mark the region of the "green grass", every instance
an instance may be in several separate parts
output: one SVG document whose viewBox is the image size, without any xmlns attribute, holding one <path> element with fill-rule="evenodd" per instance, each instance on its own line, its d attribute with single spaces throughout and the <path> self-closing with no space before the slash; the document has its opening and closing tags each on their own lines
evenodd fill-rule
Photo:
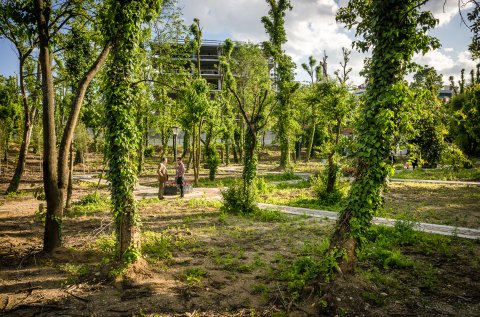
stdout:
<svg viewBox="0 0 480 317">
<path fill-rule="evenodd" d="M 65 215 L 68 217 L 79 217 L 94 213 L 103 212 L 110 210 L 111 204 L 108 195 L 96 192 L 88 194 L 77 201 L 72 203 L 72 206 L 70 210 L 66 211 Z"/>
<path fill-rule="evenodd" d="M 216 180 L 212 181 L 207 178 L 200 178 L 198 182 L 198 187 L 229 187 L 233 185 L 239 181 L 241 177 L 239 176 L 237 177 L 229 177 L 217 178 Z M 285 181 L 292 180 L 299 180 L 302 178 L 291 172 L 286 172 L 279 174 L 266 174 L 258 175 L 258 178 L 263 178 L 267 182 Z"/>
<path fill-rule="evenodd" d="M 409 179 L 415 179 L 438 180 L 452 180 L 475 181 L 480 181 L 480 168 L 464 169 L 460 169 L 456 171 L 452 168 L 448 168 L 426 169 L 419 168 L 413 171 L 411 170 L 404 170 L 395 174 L 392 178 Z"/>
</svg>

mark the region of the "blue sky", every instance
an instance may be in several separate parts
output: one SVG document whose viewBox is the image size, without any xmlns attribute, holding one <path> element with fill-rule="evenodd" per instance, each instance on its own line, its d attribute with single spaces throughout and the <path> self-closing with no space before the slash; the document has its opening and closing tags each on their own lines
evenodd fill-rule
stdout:
<svg viewBox="0 0 480 317">
<path fill-rule="evenodd" d="M 340 67 L 341 51 L 342 46 L 350 48 L 354 33 L 346 30 L 340 25 L 335 22 L 335 12 L 348 0 L 291 0 L 294 9 L 287 13 L 286 24 L 288 41 L 284 46 L 287 53 L 291 55 L 297 65 L 297 80 L 307 80 L 307 76 L 300 66 L 301 62 L 306 62 L 310 54 L 319 60 L 325 50 L 328 56 L 329 74 Z M 267 37 L 259 19 L 269 11 L 265 0 L 178 0 L 186 24 L 190 24 L 195 17 L 199 18 L 203 29 L 204 38 L 222 40 L 229 37 L 235 40 L 256 42 L 265 41 Z M 444 8 L 444 0 L 430 0 L 425 9 L 431 10 L 440 21 L 440 25 L 431 33 L 443 43 L 441 48 L 424 56 L 417 55 L 413 59 L 421 64 L 426 64 L 434 67 L 442 74 L 446 83 L 449 75 L 455 75 L 458 79 L 461 68 L 465 68 L 467 73 L 478 63 L 471 60 L 468 48 L 471 34 L 467 27 L 462 24 L 458 13 L 457 0 L 447 0 Z M 0 42 L 0 74 L 7 75 L 12 75 L 18 72 L 18 61 L 13 46 L 3 38 Z M 351 76 L 351 84 L 361 84 L 364 80 L 358 75 L 363 67 L 364 54 L 353 52 L 351 56 L 351 66 L 353 70 Z"/>
</svg>

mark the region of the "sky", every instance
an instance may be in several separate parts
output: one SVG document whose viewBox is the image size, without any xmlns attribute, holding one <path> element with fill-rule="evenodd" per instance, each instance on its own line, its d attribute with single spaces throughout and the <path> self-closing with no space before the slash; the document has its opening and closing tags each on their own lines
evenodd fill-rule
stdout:
<svg viewBox="0 0 480 317">
<path fill-rule="evenodd" d="M 311 54 L 319 61 L 325 51 L 328 58 L 328 71 L 332 76 L 335 69 L 339 69 L 342 56 L 342 46 L 351 49 L 354 38 L 354 32 L 346 29 L 335 21 L 335 15 L 339 7 L 346 4 L 348 0 L 291 0 L 293 9 L 286 13 L 286 28 L 288 41 L 284 46 L 286 53 L 290 55 L 297 64 L 296 79 L 300 81 L 306 81 L 309 77 L 301 67 L 301 63 L 306 62 Z M 178 4 L 182 11 L 184 20 L 187 25 L 191 24 L 194 18 L 199 18 L 203 33 L 205 39 L 224 41 L 227 37 L 237 41 L 245 41 L 257 43 L 267 40 L 267 36 L 260 20 L 262 16 L 267 15 L 269 9 L 265 0 L 178 0 Z M 430 0 L 423 8 L 433 12 L 434 16 L 439 19 L 439 25 L 430 33 L 440 40 L 442 47 L 423 56 L 417 54 L 413 60 L 422 65 L 433 66 L 442 76 L 446 85 L 449 76 L 453 75 L 458 79 L 461 69 L 465 67 L 467 75 L 477 62 L 472 60 L 467 48 L 471 38 L 470 30 L 461 22 L 457 0 L 434 0 Z M 7 75 L 14 75 L 18 70 L 18 60 L 12 45 L 8 41 L 0 39 L 0 74 Z M 352 50 L 350 65 L 353 69 L 350 75 L 350 83 L 358 85 L 365 81 L 359 74 L 363 67 L 363 61 L 366 55 Z M 465 17 L 468 8 L 462 8 Z"/>
</svg>

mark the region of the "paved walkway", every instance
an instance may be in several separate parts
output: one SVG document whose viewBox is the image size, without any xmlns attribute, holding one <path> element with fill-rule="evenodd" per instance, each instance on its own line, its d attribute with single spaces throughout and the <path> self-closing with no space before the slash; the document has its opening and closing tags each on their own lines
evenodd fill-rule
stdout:
<svg viewBox="0 0 480 317">
<path fill-rule="evenodd" d="M 416 223 L 415 230 L 419 231 L 432 233 L 450 236 L 455 235 L 459 237 L 471 239 L 480 239 L 480 229 L 475 229 L 425 223 Z M 258 206 L 262 209 L 275 209 L 291 215 L 305 215 L 314 218 L 323 218 L 333 220 L 337 220 L 338 213 L 330 211 L 287 206 L 259 203 Z M 194 188 L 193 192 L 185 195 L 185 199 L 197 199 L 220 200 L 222 199 L 220 188 Z M 149 198 L 153 198 L 157 197 L 158 189 L 153 187 L 137 185 L 135 192 L 136 199 Z M 397 220 L 377 217 L 374 217 L 373 222 L 376 224 L 381 224 L 389 226 L 393 226 Z M 99 182 L 95 175 L 75 175 L 74 179 L 87 182 Z M 179 196 L 165 196 L 166 199 L 177 199 Z M 106 180 L 102 180 L 100 184 L 106 184 Z M 461 184 L 470 183 L 468 182 L 458 182 Z"/>
</svg>

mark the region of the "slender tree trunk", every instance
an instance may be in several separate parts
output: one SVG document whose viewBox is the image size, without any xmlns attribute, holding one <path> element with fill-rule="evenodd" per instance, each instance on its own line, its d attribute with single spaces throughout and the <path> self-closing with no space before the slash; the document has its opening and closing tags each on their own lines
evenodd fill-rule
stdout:
<svg viewBox="0 0 480 317">
<path fill-rule="evenodd" d="M 42 78 L 42 83 L 43 133 L 43 140 L 44 144 L 43 159 L 43 171 L 44 187 L 47 204 L 44 238 L 44 251 L 50 253 L 56 248 L 61 246 L 62 240 L 61 233 L 65 191 L 60 189 L 57 185 L 58 181 L 56 147 L 56 140 L 54 116 L 54 96 L 53 79 L 51 65 L 51 57 L 49 47 L 49 19 L 48 12 L 51 10 L 43 0 L 35 0 L 35 5 L 36 17 L 39 35 L 39 61 L 41 66 Z"/>
<path fill-rule="evenodd" d="M 340 133 L 341 131 L 341 119 L 337 120 L 335 141 L 331 151 L 330 152 L 328 156 L 328 172 L 327 181 L 326 192 L 328 193 L 332 193 L 334 189 L 336 181 L 337 175 L 337 167 L 334 161 L 334 157 L 336 149 L 337 144 L 338 145 Z"/>
<path fill-rule="evenodd" d="M 73 142 L 70 146 L 69 165 L 69 174 L 67 190 L 67 196 L 66 200 L 65 207 L 66 210 L 70 210 L 71 206 L 72 197 L 73 191 L 73 178 L 74 158 L 73 153 L 74 151 L 73 146 Z"/>
<path fill-rule="evenodd" d="M 315 120 L 312 120 L 312 124 L 308 142 L 307 150 L 306 155 L 306 162 L 308 163 L 310 160 L 311 155 L 312 151 L 316 127 Z"/>
<path fill-rule="evenodd" d="M 36 115 L 36 108 L 34 107 L 30 110 L 27 97 L 25 85 L 24 66 L 25 60 L 28 55 L 24 55 L 20 57 L 20 70 L 19 68 L 20 76 L 20 88 L 22 96 L 22 101 L 24 113 L 24 125 L 23 136 L 18 159 L 14 174 L 11 180 L 8 188 L 6 192 L 9 193 L 18 191 L 19 185 L 22 178 L 25 166 L 28 149 L 30 142 L 34 124 L 34 119 Z"/>
<path fill-rule="evenodd" d="M 248 198 L 253 200 L 254 188 L 254 182 L 256 178 L 257 173 L 258 153 L 257 154 L 258 139 L 257 132 L 253 124 L 249 124 L 249 127 L 247 128 L 244 146 L 245 144 L 244 163 L 243 177 L 244 189 L 246 194 Z"/>
<path fill-rule="evenodd" d="M 228 166 L 230 163 L 230 138 L 227 138 L 225 141 L 225 164 Z"/>
<path fill-rule="evenodd" d="M 62 242 L 61 231 L 66 187 L 68 179 L 68 155 L 73 135 L 85 94 L 90 82 L 103 64 L 110 50 L 110 44 L 106 45 L 98 58 L 79 83 L 78 89 L 69 119 L 64 130 L 57 163 L 56 138 L 54 112 L 54 93 L 51 63 L 52 59 L 49 48 L 49 23 L 50 3 L 42 0 L 35 0 L 35 8 L 39 37 L 39 59 L 42 76 L 42 82 L 43 134 L 44 149 L 43 154 L 43 167 L 44 187 L 47 203 L 47 210 L 45 223 L 44 244 L 44 251 L 49 252 L 60 246 Z"/>
<path fill-rule="evenodd" d="M 183 145 L 183 150 L 182 154 L 181 156 L 183 160 L 185 156 L 186 156 L 189 151 L 190 139 L 190 134 L 188 130 L 186 129 L 184 132 Z"/>
<path fill-rule="evenodd" d="M 196 168 L 197 170 L 196 158 L 196 154 L 197 148 L 196 150 L 197 144 L 196 140 L 197 138 L 197 132 L 196 127 L 194 124 L 192 127 L 192 143 L 190 159 L 188 165 L 190 165 L 190 160 L 192 160 L 193 166 L 194 181 L 194 185 L 197 186 L 197 183 L 195 179 L 195 178 L 197 174 Z"/>
</svg>

